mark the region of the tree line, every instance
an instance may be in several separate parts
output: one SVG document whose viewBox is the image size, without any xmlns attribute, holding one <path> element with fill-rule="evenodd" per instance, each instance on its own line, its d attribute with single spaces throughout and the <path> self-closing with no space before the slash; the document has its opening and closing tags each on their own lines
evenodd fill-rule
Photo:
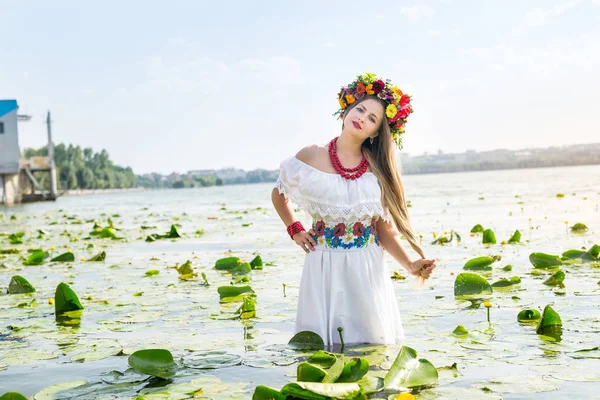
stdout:
<svg viewBox="0 0 600 400">
<path fill-rule="evenodd" d="M 136 186 L 136 176 L 130 167 L 125 168 L 114 164 L 110 159 L 108 152 L 104 149 L 99 152 L 95 152 L 90 148 L 82 148 L 80 146 L 66 145 L 62 143 L 54 146 L 54 155 L 57 178 L 58 190 L 132 188 Z M 48 150 L 46 146 L 38 149 L 26 148 L 23 153 L 25 158 L 36 156 L 48 156 Z M 36 172 L 35 175 L 43 188 L 50 189 L 49 177 L 47 173 Z"/>
</svg>

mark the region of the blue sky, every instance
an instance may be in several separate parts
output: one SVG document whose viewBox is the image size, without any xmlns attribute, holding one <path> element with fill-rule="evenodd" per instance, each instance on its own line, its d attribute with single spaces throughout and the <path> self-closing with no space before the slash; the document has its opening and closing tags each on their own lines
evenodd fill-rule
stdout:
<svg viewBox="0 0 600 400">
<path fill-rule="evenodd" d="M 412 96 L 415 112 L 408 120 L 404 151 L 412 155 L 441 150 L 446 153 L 501 148 L 514 149 L 599 141 L 600 44 L 600 0 L 460 1 L 245 1 L 132 1 L 0 0 L 2 51 L 0 59 L 0 98 L 17 98 L 21 113 L 33 115 L 33 120 L 20 124 L 20 148 L 45 145 L 44 113 L 49 109 L 53 112 L 55 141 L 108 150 L 115 163 L 132 167 L 136 173 L 157 172 L 165 173 L 227 167 L 276 169 L 280 161 L 309 143 L 325 143 L 339 134 L 340 124 L 331 114 L 337 109 L 336 92 L 358 74 L 370 71 L 389 79 Z"/>
</svg>

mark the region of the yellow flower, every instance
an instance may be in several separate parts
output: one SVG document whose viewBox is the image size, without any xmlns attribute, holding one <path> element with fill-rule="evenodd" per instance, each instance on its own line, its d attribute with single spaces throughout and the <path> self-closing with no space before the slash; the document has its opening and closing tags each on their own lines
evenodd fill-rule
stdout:
<svg viewBox="0 0 600 400">
<path fill-rule="evenodd" d="M 50 250 L 54 250 L 55 247 L 54 246 L 50 246 L 49 250 L 50 248 Z"/>
<path fill-rule="evenodd" d="M 376 77 L 374 73 L 368 72 L 364 75 L 363 80 L 363 81 L 367 83 L 371 83 L 375 81 L 376 79 Z"/>
<path fill-rule="evenodd" d="M 345 97 L 345 98 L 349 105 L 350 104 L 351 104 L 356 101 L 355 100 L 354 96 L 350 94 L 347 94 Z"/>
<path fill-rule="evenodd" d="M 52 298 L 48 298 L 48 303 L 52 305 L 54 304 L 54 299 Z"/>
<path fill-rule="evenodd" d="M 368 84 L 365 89 L 366 89 L 366 94 L 369 95 L 374 95 L 374 92 L 372 88 L 373 88 L 373 84 L 371 83 L 372 84 Z"/>
<path fill-rule="evenodd" d="M 386 115 L 388 118 L 392 118 L 396 115 L 398 111 L 396 106 L 393 104 L 389 104 L 386 109 Z"/>
<path fill-rule="evenodd" d="M 86 258 L 82 257 L 80 259 L 82 262 L 86 260 L 84 259 Z"/>
<path fill-rule="evenodd" d="M 397 141 L 398 137 L 398 134 L 396 133 L 395 132 L 392 136 L 394 141 Z"/>
<path fill-rule="evenodd" d="M 483 305 L 487 308 L 491 308 L 492 306 L 492 304 L 491 303 L 486 301 L 486 302 L 483 303 Z"/>
<path fill-rule="evenodd" d="M 414 395 L 413 395 L 410 393 L 404 392 L 406 393 L 401 393 L 394 397 L 395 400 L 413 400 L 415 399 Z"/>
<path fill-rule="evenodd" d="M 405 131 L 404 125 L 403 127 L 402 125 L 399 129 L 400 133 L 404 133 Z"/>
<path fill-rule="evenodd" d="M 403 93 L 397 86 L 393 86 L 391 89 L 393 93 L 401 97 L 403 94 Z"/>
<path fill-rule="evenodd" d="M 346 107 L 347 105 L 343 98 L 339 98 L 339 102 L 340 106 L 342 109 Z"/>
</svg>

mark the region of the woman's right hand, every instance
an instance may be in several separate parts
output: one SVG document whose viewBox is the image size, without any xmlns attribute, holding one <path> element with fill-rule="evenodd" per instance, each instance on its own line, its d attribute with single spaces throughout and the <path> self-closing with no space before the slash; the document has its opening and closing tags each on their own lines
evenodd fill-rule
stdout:
<svg viewBox="0 0 600 400">
<path fill-rule="evenodd" d="M 308 232 L 304 231 L 296 233 L 293 237 L 293 240 L 307 253 L 315 250 L 316 243 L 312 236 L 317 234 L 312 228 Z"/>
</svg>

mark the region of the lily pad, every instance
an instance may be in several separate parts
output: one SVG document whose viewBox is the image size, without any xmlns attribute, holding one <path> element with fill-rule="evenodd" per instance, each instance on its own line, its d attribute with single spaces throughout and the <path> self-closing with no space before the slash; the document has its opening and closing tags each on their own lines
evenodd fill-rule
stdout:
<svg viewBox="0 0 600 400">
<path fill-rule="evenodd" d="M 565 278 L 565 273 L 561 270 L 554 272 L 548 279 L 543 282 L 545 285 L 552 286 L 563 286 L 563 282 Z"/>
<path fill-rule="evenodd" d="M 588 228 L 585 224 L 581 223 L 577 223 L 570 227 L 571 232 L 576 233 L 585 233 L 588 229 Z"/>
<path fill-rule="evenodd" d="M 343 383 L 356 382 L 366 375 L 369 369 L 369 364 L 367 360 L 363 358 L 354 358 L 344 365 L 342 373 L 336 382 Z"/>
<path fill-rule="evenodd" d="M 563 264 L 559 256 L 542 253 L 538 252 L 530 253 L 529 259 L 532 265 L 536 268 L 545 269 L 549 269 L 554 268 Z"/>
<path fill-rule="evenodd" d="M 89 259 L 88 261 L 91 262 L 104 262 L 106 258 L 106 252 L 104 251 L 102 251 Z"/>
<path fill-rule="evenodd" d="M 320 350 L 309 357 L 307 361 L 312 364 L 317 365 L 323 368 L 329 368 L 336 362 L 337 358 L 335 354 L 321 350 Z"/>
<path fill-rule="evenodd" d="M 492 270 L 492 264 L 497 261 L 501 259 L 501 256 L 482 256 L 471 259 L 464 264 L 463 269 L 468 270 Z"/>
<path fill-rule="evenodd" d="M 24 278 L 18 275 L 12 277 L 8 287 L 8 294 L 15 294 L 35 292 L 35 288 Z"/>
<path fill-rule="evenodd" d="M 237 297 L 241 295 L 246 295 L 255 293 L 250 286 L 222 286 L 217 289 L 220 296 L 221 301 L 226 298 L 233 298 Z"/>
<path fill-rule="evenodd" d="M 558 313 L 548 304 L 543 310 L 541 318 L 538 323 L 536 330 L 537 334 L 548 336 L 553 338 L 556 340 L 560 340 L 562 333 L 562 322 L 560 317 Z"/>
<path fill-rule="evenodd" d="M 228 353 L 225 351 L 210 351 L 206 352 L 195 352 L 183 358 L 182 363 L 187 367 L 197 369 L 215 369 L 228 367 L 238 365 L 242 363 L 242 358 L 238 355 Z"/>
<path fill-rule="evenodd" d="M 519 230 L 516 230 L 508 241 L 509 244 L 518 243 L 520 242 L 521 238 L 521 234 Z"/>
<path fill-rule="evenodd" d="M 260 385 L 256 387 L 252 397 L 253 400 L 286 400 L 287 396 L 284 395 L 280 392 L 272 388 L 265 386 Z"/>
<path fill-rule="evenodd" d="M 316 400 L 336 398 L 337 399 L 354 399 L 360 392 L 360 386 L 355 383 L 332 383 L 299 382 L 289 384 L 283 387 L 281 391 L 282 394 L 289 395 L 302 399 Z"/>
<path fill-rule="evenodd" d="M 250 263 L 252 269 L 255 270 L 262 270 L 263 268 L 263 262 L 261 257 L 259 256 L 261 255 L 257 255 Z"/>
<path fill-rule="evenodd" d="M 298 333 L 288 342 L 288 346 L 296 350 L 324 350 L 324 342 L 322 338 L 317 334 L 313 332 L 309 331 L 303 331 Z"/>
<path fill-rule="evenodd" d="M 73 262 L 75 259 L 75 257 L 73 253 L 71 252 L 66 252 L 64 253 L 51 259 L 50 261 L 53 262 Z"/>
<path fill-rule="evenodd" d="M 473 233 L 483 233 L 484 231 L 484 229 L 482 225 L 478 224 L 476 224 L 471 230 L 470 232 Z"/>
<path fill-rule="evenodd" d="M 41 265 L 48 257 L 49 259 L 49 253 L 45 251 L 39 250 L 35 250 L 37 251 L 32 252 L 27 259 L 23 261 L 23 264 L 27 266 Z"/>
<path fill-rule="evenodd" d="M 298 364 L 297 369 L 297 380 L 304 382 L 322 382 L 327 374 L 327 372 L 320 368 L 307 362 L 303 362 Z"/>
<path fill-rule="evenodd" d="M 494 232 L 490 229 L 486 229 L 483 233 L 482 243 L 485 244 L 496 244 L 496 238 Z"/>
<path fill-rule="evenodd" d="M 0 396 L 0 400 L 28 400 L 26 397 L 19 393 L 15 392 L 8 392 Z"/>
<path fill-rule="evenodd" d="M 492 295 L 493 291 L 492 287 L 486 279 L 476 274 L 470 273 L 461 273 L 456 277 L 454 287 L 454 296 Z"/>
<path fill-rule="evenodd" d="M 516 319 L 520 322 L 536 322 L 540 320 L 541 319 L 541 315 L 539 311 L 535 309 L 525 309 L 521 311 L 520 311 Z"/>
<path fill-rule="evenodd" d="M 453 335 L 458 336 L 463 336 L 468 335 L 468 330 L 462 325 L 458 325 L 452 333 Z"/>
<path fill-rule="evenodd" d="M 503 278 L 497 281 L 490 285 L 494 288 L 506 287 L 514 285 L 521 283 L 521 278 L 517 276 L 514 276 L 509 279 L 507 279 Z"/>
<path fill-rule="evenodd" d="M 67 283 L 61 282 L 57 287 L 55 293 L 54 303 L 55 307 L 55 313 L 57 316 L 65 312 L 80 310 L 84 309 L 75 293 Z"/>
<path fill-rule="evenodd" d="M 215 269 L 218 270 L 232 270 L 242 263 L 242 260 L 237 257 L 228 257 L 217 260 L 215 264 Z"/>
<path fill-rule="evenodd" d="M 137 372 L 158 377 L 164 379 L 169 379 L 175 375 L 175 369 L 177 365 L 174 361 L 172 355 L 168 350 L 162 349 L 147 349 L 137 351 L 130 355 L 128 359 L 128 364 Z"/>
<path fill-rule="evenodd" d="M 415 350 L 403 345 L 392 366 L 384 378 L 384 384 L 385 388 L 397 389 L 404 388 L 415 388 L 434 385 L 438 380 L 438 371 L 427 359 L 417 359 L 417 354 Z"/>
</svg>

